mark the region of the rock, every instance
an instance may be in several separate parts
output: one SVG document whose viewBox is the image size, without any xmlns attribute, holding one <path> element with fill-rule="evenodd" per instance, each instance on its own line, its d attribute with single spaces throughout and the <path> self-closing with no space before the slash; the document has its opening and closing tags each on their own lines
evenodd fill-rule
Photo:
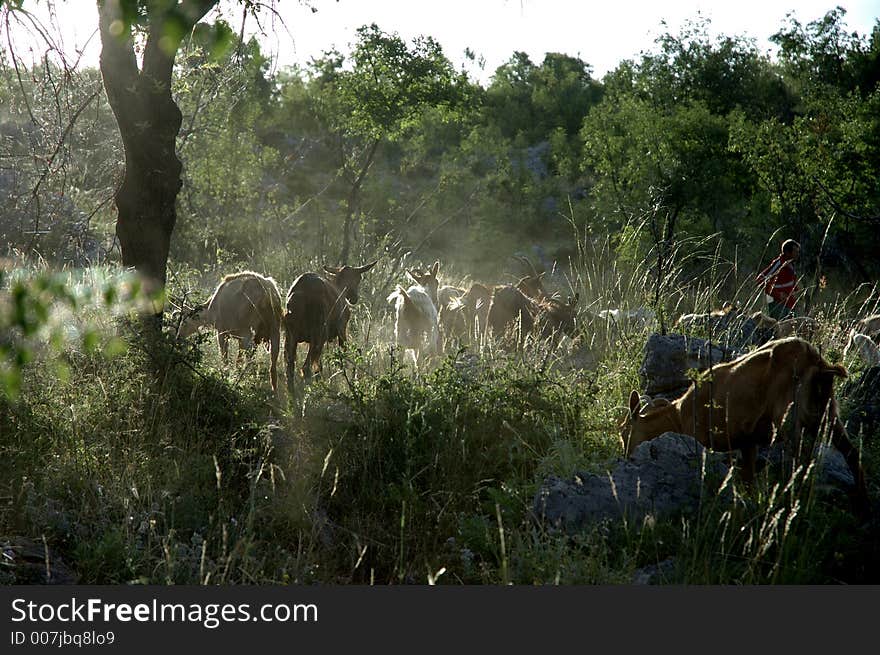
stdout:
<svg viewBox="0 0 880 655">
<path fill-rule="evenodd" d="M 691 369 L 704 370 L 713 365 L 734 359 L 742 354 L 740 351 L 722 347 L 714 343 L 710 345 L 707 340 L 676 334 L 661 335 L 654 332 L 645 344 L 643 361 L 639 369 L 639 376 L 645 393 L 653 397 L 659 396 L 671 399 L 677 398 L 685 392 L 692 381 L 687 376 L 687 371 Z"/>
<path fill-rule="evenodd" d="M 606 521 L 625 520 L 638 526 L 648 516 L 656 518 L 692 513 L 698 508 L 702 497 L 717 499 L 718 487 L 728 472 L 726 454 L 710 454 L 692 437 L 668 432 L 639 446 L 630 460 L 619 460 L 613 470 L 601 475 L 580 472 L 572 482 L 550 476 L 537 493 L 533 504 L 535 514 L 552 526 L 573 533 Z M 732 502 L 732 491 L 728 488 L 722 492 L 722 502 Z M 707 454 L 705 478 L 702 473 L 703 452 Z"/>
<path fill-rule="evenodd" d="M 860 376 L 848 380 L 839 390 L 838 396 L 841 400 L 841 413 L 845 418 L 845 426 L 848 432 L 852 437 L 857 439 L 860 434 L 867 438 L 874 437 L 880 430 L 880 365 L 866 369 Z"/>
<path fill-rule="evenodd" d="M 759 345 L 775 338 L 774 329 L 760 327 L 757 322 L 747 315 L 734 311 L 723 314 L 696 314 L 684 315 L 676 326 L 676 331 L 689 334 L 695 330 L 698 334 L 711 336 L 713 343 L 725 349 L 741 350 L 752 345 Z"/>
<path fill-rule="evenodd" d="M 817 456 L 818 471 L 817 482 L 820 486 L 844 490 L 848 492 L 855 489 L 855 479 L 842 453 L 832 446 L 825 444 L 821 444 L 818 449 Z"/>
<path fill-rule="evenodd" d="M 827 444 L 820 444 L 816 450 L 816 460 L 815 483 L 822 492 L 831 493 L 838 491 L 849 493 L 855 490 L 855 481 L 852 473 L 843 455 L 835 448 Z M 785 450 L 782 443 L 778 442 L 770 446 L 759 448 L 757 464 L 758 469 L 769 467 L 774 476 L 790 475 L 791 467 L 791 457 Z"/>
<path fill-rule="evenodd" d="M 556 349 L 560 356 L 552 362 L 552 366 L 557 369 L 562 371 L 577 370 L 595 370 L 599 357 L 594 349 L 590 347 L 586 340 L 581 338 L 580 336 L 575 339 L 565 336 L 560 341 Z"/>
<path fill-rule="evenodd" d="M 54 552 L 42 542 L 19 536 L 0 538 L 0 584 L 77 584 L 77 577 Z"/>
<path fill-rule="evenodd" d="M 672 558 L 668 558 L 656 564 L 650 565 L 636 570 L 633 577 L 632 584 L 639 585 L 653 585 L 671 582 L 671 577 L 675 570 L 675 560 Z"/>
</svg>

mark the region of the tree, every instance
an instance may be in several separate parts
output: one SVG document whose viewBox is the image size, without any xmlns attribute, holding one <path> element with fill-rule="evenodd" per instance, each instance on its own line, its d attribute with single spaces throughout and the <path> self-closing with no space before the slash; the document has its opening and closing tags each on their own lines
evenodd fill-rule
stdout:
<svg viewBox="0 0 880 655">
<path fill-rule="evenodd" d="M 582 121 L 588 110 L 602 98 L 602 85 L 591 77 L 591 67 L 580 59 L 559 53 L 547 53 L 541 65 L 537 67 L 524 52 L 515 52 L 511 59 L 497 69 L 486 94 L 486 119 L 496 121 L 505 137 L 512 139 L 523 134 L 528 143 L 533 144 L 548 139 L 553 132 L 560 129 L 570 137 L 576 137 Z"/>
<path fill-rule="evenodd" d="M 172 76 L 176 54 L 184 38 L 193 33 L 209 34 L 213 43 L 220 44 L 230 35 L 208 29 L 194 30 L 200 20 L 217 4 L 217 0 L 190 0 L 149 2 L 145 0 L 98 0 L 101 46 L 100 67 L 109 103 L 115 116 L 124 148 L 125 168 L 123 179 L 115 195 L 115 202 L 118 212 L 116 231 L 120 244 L 123 265 L 132 267 L 142 275 L 146 287 L 152 292 L 164 289 L 170 243 L 176 220 L 176 200 L 181 187 L 182 165 L 176 153 L 176 141 L 182 122 L 182 115 L 172 96 Z M 142 54 L 140 66 L 137 55 L 139 50 Z M 161 322 L 161 310 L 156 323 Z"/>
<path fill-rule="evenodd" d="M 641 96 L 660 106 L 670 108 L 677 104 L 695 101 L 703 103 L 715 114 L 724 115 L 739 107 L 750 116 L 773 117 L 790 121 L 793 101 L 791 94 L 769 59 L 759 52 L 754 40 L 742 37 L 710 36 L 708 18 L 687 23 L 679 35 L 666 33 L 655 40 L 659 50 L 644 55 L 634 70 L 634 87 L 639 90 Z"/>
<path fill-rule="evenodd" d="M 401 136 L 426 108 L 441 105 L 457 105 L 465 100 L 468 88 L 465 75 L 456 73 L 437 42 L 429 37 L 418 37 L 408 46 L 399 36 L 386 34 L 373 24 L 358 29 L 356 42 L 351 53 L 351 68 L 343 67 L 344 58 L 337 53 L 329 53 L 315 64 L 316 115 L 321 118 L 329 132 L 338 158 L 340 173 L 347 186 L 344 203 L 345 211 L 339 260 L 344 263 L 348 261 L 351 249 L 354 220 L 359 210 L 360 195 L 365 178 L 374 162 L 380 145 Z"/>
<path fill-rule="evenodd" d="M 880 81 L 880 21 L 876 21 L 871 38 L 865 38 L 856 32 L 848 33 L 845 27 L 845 9 L 838 7 L 829 11 L 821 18 L 810 22 L 805 27 L 792 16 L 788 16 L 788 24 L 773 35 L 770 40 L 780 47 L 779 57 L 790 84 L 802 95 L 815 95 L 832 89 L 839 93 L 859 90 L 863 96 L 870 94 Z"/>
<path fill-rule="evenodd" d="M 278 190 L 282 181 L 292 174 L 275 148 L 265 143 L 266 124 L 276 108 L 275 93 L 267 76 L 268 62 L 255 38 L 245 43 L 237 43 L 225 56 L 212 61 L 202 47 L 186 44 L 178 54 L 177 72 L 174 77 L 173 93 L 185 119 L 178 139 L 178 153 L 184 164 L 183 189 L 180 195 L 180 212 L 169 257 L 175 262 L 210 262 L 216 266 L 230 265 L 230 261 L 249 261 L 251 266 L 259 264 L 259 254 L 288 237 L 279 219 L 287 210 Z M 297 127 L 288 125 L 288 133 L 297 134 Z"/>
</svg>

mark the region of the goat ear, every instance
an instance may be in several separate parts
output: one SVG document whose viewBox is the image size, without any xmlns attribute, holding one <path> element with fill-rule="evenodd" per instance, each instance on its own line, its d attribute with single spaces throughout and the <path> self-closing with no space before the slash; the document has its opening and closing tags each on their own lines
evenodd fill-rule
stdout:
<svg viewBox="0 0 880 655">
<path fill-rule="evenodd" d="M 835 376 L 843 378 L 848 378 L 848 372 L 844 366 L 840 365 L 831 365 L 829 366 L 823 366 L 821 369 L 823 373 L 829 373 Z"/>
<path fill-rule="evenodd" d="M 378 263 L 378 259 L 373 262 L 359 267 L 355 267 L 356 271 L 361 274 L 365 273 L 374 267 Z"/>
<path fill-rule="evenodd" d="M 440 261 L 436 260 L 432 267 L 430 272 L 433 277 L 436 277 L 439 271 L 440 265 Z"/>
<path fill-rule="evenodd" d="M 578 305 L 579 299 L 579 292 L 577 292 L 570 298 L 569 305 L 574 306 Z"/>
<path fill-rule="evenodd" d="M 629 404 L 630 413 L 633 417 L 638 416 L 640 407 L 641 401 L 639 394 L 636 390 L 632 390 L 630 397 Z"/>
<path fill-rule="evenodd" d="M 325 265 L 324 264 L 323 269 L 323 270 L 328 273 L 335 275 L 339 273 L 341 269 L 337 267 L 333 267 Z"/>
</svg>

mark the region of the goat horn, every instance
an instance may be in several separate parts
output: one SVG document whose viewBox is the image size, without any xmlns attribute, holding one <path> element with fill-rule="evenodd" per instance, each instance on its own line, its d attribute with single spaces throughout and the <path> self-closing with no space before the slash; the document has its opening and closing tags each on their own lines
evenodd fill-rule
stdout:
<svg viewBox="0 0 880 655">
<path fill-rule="evenodd" d="M 531 271 L 532 275 L 533 275 L 537 278 L 543 274 L 539 274 L 534 266 L 528 258 L 524 256 L 517 256 L 516 258 L 526 264 Z"/>
</svg>

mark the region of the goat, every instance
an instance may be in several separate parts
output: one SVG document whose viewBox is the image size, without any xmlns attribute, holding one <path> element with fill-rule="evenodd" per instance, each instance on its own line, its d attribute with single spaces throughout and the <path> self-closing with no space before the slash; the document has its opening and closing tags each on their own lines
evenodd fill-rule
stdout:
<svg viewBox="0 0 880 655">
<path fill-rule="evenodd" d="M 430 268 L 423 271 L 420 269 L 413 269 L 407 270 L 407 274 L 419 285 L 427 292 L 436 310 L 439 311 L 440 305 L 439 296 L 439 281 L 437 276 L 440 268 L 440 263 L 438 259 Z"/>
<path fill-rule="evenodd" d="M 876 366 L 880 365 L 880 347 L 867 335 L 852 331 L 848 342 L 843 354 L 845 360 L 850 350 L 855 349 L 862 360 L 869 366 Z"/>
<path fill-rule="evenodd" d="M 797 336 L 811 341 L 818 334 L 819 326 L 818 321 L 810 317 L 804 316 L 802 317 L 791 317 L 777 321 L 774 327 L 774 332 L 777 339 L 793 336 Z"/>
<path fill-rule="evenodd" d="M 326 342 L 337 338 L 339 346 L 344 346 L 347 338 L 346 332 L 351 313 L 351 306 L 359 301 L 358 290 L 363 275 L 376 265 L 376 261 L 362 266 L 323 267 L 324 274 L 310 272 L 299 275 L 288 291 L 284 319 L 286 367 L 288 390 L 293 393 L 297 348 L 299 343 L 309 343 L 309 348 L 301 370 L 305 383 L 310 382 L 314 372 L 321 372 L 321 355 Z"/>
<path fill-rule="evenodd" d="M 516 329 L 516 341 L 519 346 L 523 337 L 541 327 L 541 337 L 555 337 L 562 333 L 572 335 L 575 330 L 575 308 L 579 298 L 578 293 L 564 302 L 557 298 L 549 298 L 538 300 L 530 298 L 519 289 L 511 285 L 497 286 L 493 291 L 487 318 L 489 329 L 497 336 L 508 335 L 512 328 Z"/>
<path fill-rule="evenodd" d="M 713 310 L 709 313 L 699 314 L 695 313 L 683 314 L 675 321 L 674 328 L 678 330 L 696 327 L 707 327 L 712 326 L 728 316 L 732 318 L 739 315 L 738 307 L 734 304 L 726 303 L 719 309 Z"/>
<path fill-rule="evenodd" d="M 545 337 L 563 334 L 573 337 L 576 330 L 576 310 L 579 300 L 579 293 L 576 292 L 573 296 L 569 296 L 565 302 L 554 296 L 538 302 L 539 311 L 538 318 L 542 328 L 542 335 Z"/>
<path fill-rule="evenodd" d="M 538 272 L 529 259 L 523 256 L 516 257 L 527 266 L 529 271 L 525 276 L 520 278 L 514 286 L 528 297 L 537 300 L 541 300 L 550 297 L 543 284 L 543 280 L 544 272 Z"/>
<path fill-rule="evenodd" d="M 398 285 L 395 291 L 388 296 L 387 301 L 395 306 L 395 337 L 396 343 L 405 349 L 411 351 L 415 362 L 426 338 L 430 349 L 434 354 L 440 351 L 440 335 L 437 310 L 430 296 L 430 292 L 420 285 L 414 285 L 406 289 Z"/>
<path fill-rule="evenodd" d="M 793 446 L 797 446 L 804 432 L 811 438 L 817 435 L 827 408 L 829 421 L 832 426 L 832 444 L 844 455 L 857 483 L 860 502 L 866 500 L 866 489 L 858 451 L 852 444 L 839 417 L 837 403 L 833 396 L 833 382 L 836 377 L 846 378 L 848 374 L 843 366 L 829 364 L 810 343 L 797 337 L 771 341 L 737 360 L 712 367 L 709 381 L 692 383 L 687 392 L 674 402 L 656 399 L 644 413 L 640 412 L 640 396 L 635 390 L 631 393 L 628 413 L 619 426 L 626 454 L 630 456 L 638 445 L 668 431 L 691 435 L 704 446 L 721 451 L 739 449 L 742 453 L 742 478 L 749 483 L 753 479 L 758 446 L 770 442 L 774 432 L 785 437 L 783 422 L 787 417 L 791 417 L 794 439 Z"/>
<path fill-rule="evenodd" d="M 750 315 L 749 318 L 754 321 L 759 329 L 767 329 L 772 330 L 775 340 L 792 336 L 797 336 L 809 340 L 813 340 L 819 331 L 819 323 L 813 317 L 792 317 L 780 320 L 775 319 L 760 310 Z"/>
<path fill-rule="evenodd" d="M 444 335 L 448 337 L 454 336 L 463 339 L 484 333 L 487 329 L 488 315 L 493 291 L 481 283 L 474 283 L 465 291 L 451 287 L 442 287 L 439 291 L 440 306 L 439 317 L 440 325 Z"/>
<path fill-rule="evenodd" d="M 224 364 L 228 364 L 228 341 L 231 336 L 239 341 L 238 360 L 243 349 L 253 352 L 257 344 L 266 343 L 270 353 L 270 381 L 273 391 L 277 391 L 277 360 L 280 347 L 280 326 L 282 319 L 282 305 L 280 293 L 274 279 L 249 271 L 225 276 L 215 290 L 209 301 L 195 308 L 180 324 L 178 335 L 184 338 L 194 333 L 202 326 L 213 326 L 217 331 L 218 345 Z"/>
<path fill-rule="evenodd" d="M 438 288 L 438 313 L 448 306 L 457 298 L 459 298 L 465 294 L 466 290 L 459 287 L 448 285 L 444 285 Z"/>
<path fill-rule="evenodd" d="M 656 317 L 655 313 L 649 309 L 642 306 L 632 310 L 614 309 L 608 309 L 599 311 L 598 316 L 610 324 L 621 327 L 626 326 L 632 326 L 638 329 L 644 329 L 648 327 L 655 321 Z"/>
<path fill-rule="evenodd" d="M 857 322 L 855 328 L 858 333 L 863 334 L 872 339 L 876 340 L 880 334 L 880 314 L 873 314 Z"/>
<path fill-rule="evenodd" d="M 771 329 L 775 330 L 778 321 L 762 311 L 757 311 L 748 316 L 756 324 L 759 329 Z"/>
</svg>

